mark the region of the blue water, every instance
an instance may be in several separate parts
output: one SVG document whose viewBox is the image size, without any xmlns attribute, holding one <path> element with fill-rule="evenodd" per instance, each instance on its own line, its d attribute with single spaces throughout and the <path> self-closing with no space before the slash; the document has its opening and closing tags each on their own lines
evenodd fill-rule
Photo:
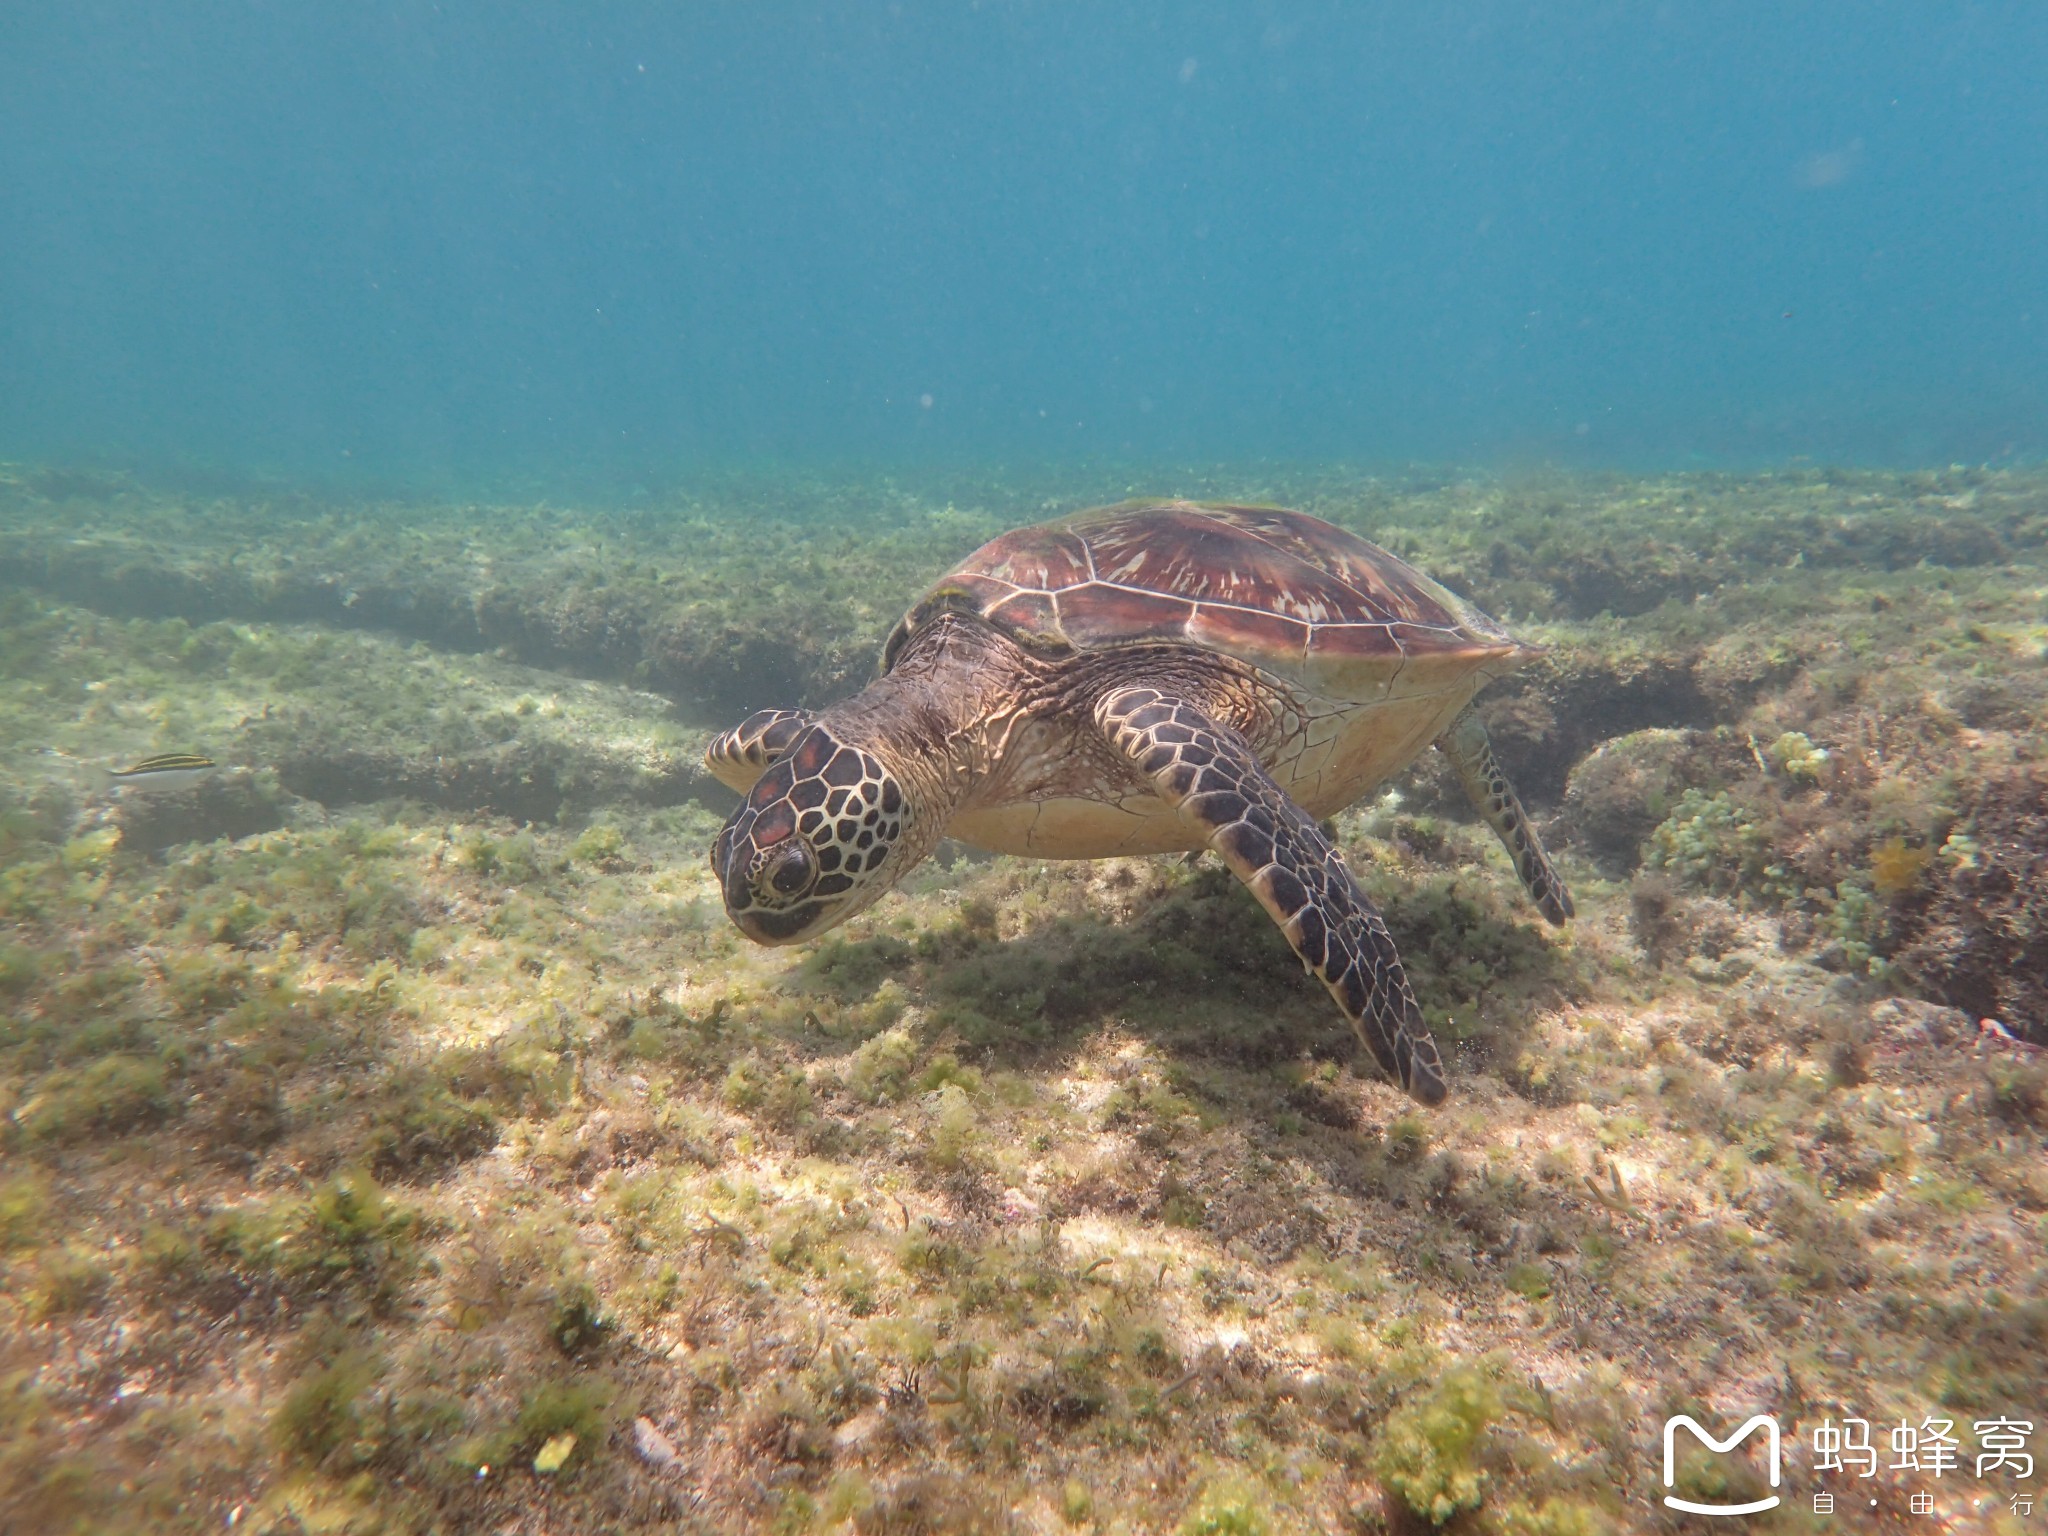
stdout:
<svg viewBox="0 0 2048 1536">
<path fill-rule="evenodd" d="M 2048 441 L 2048 5 L 1868 0 L 1751 3 L 1361 4 L 580 4 L 15 0 L 0 13 L 0 455 L 436 481 L 619 481 L 707 464 L 852 460 L 890 464 L 1302 457 L 1694 466 L 1817 458 L 1875 463 L 2038 459 Z"/>
</svg>

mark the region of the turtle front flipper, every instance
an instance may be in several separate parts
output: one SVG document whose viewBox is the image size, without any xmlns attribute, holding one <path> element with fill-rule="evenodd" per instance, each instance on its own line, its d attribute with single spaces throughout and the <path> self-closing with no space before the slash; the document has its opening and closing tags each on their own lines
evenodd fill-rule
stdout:
<svg viewBox="0 0 2048 1536">
<path fill-rule="evenodd" d="M 1340 853 L 1311 818 L 1278 787 L 1243 737 L 1192 702 L 1147 686 L 1113 690 L 1096 706 L 1096 720 L 1107 739 L 1151 781 L 1159 795 L 1193 823 L 1278 924 L 1307 969 L 1323 981 L 1379 1064 L 1411 1095 L 1427 1105 L 1442 1101 L 1446 1091 L 1442 1063 L 1380 914 L 1352 877 Z"/>
<path fill-rule="evenodd" d="M 1568 889 L 1541 844 L 1514 789 L 1494 755 L 1488 734 L 1476 711 L 1468 707 L 1435 743 L 1446 754 L 1472 803 L 1500 839 L 1528 893 L 1548 921 L 1560 926 L 1576 914 Z"/>
<path fill-rule="evenodd" d="M 716 736 L 705 751 L 705 766 L 719 781 L 739 793 L 746 794 L 769 766 L 785 753 L 812 716 L 810 711 L 778 709 L 757 710 L 739 725 Z"/>
</svg>

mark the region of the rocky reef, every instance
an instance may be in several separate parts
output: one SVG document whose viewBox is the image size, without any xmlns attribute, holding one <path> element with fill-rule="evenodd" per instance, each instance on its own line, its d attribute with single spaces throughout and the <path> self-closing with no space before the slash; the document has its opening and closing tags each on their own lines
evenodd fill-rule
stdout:
<svg viewBox="0 0 2048 1536">
<path fill-rule="evenodd" d="M 2048 475 L 2009 471 L 1495 479 L 1312 468 L 1019 478 L 720 480 L 621 509 L 393 504 L 12 465 L 0 474 L 0 1528 L 40 1531 L 1482 1532 L 1542 1536 L 1688 1528 L 1661 1504 L 1659 1427 L 1668 1414 L 1783 1420 L 1787 1505 L 1750 1529 L 1813 1529 L 1812 1428 L 1834 1418 L 1955 1422 L 1964 1460 L 1942 1480 L 1891 1467 L 1854 1489 L 1897 1522 L 1922 1490 L 1954 1531 L 2012 1530 L 2005 1473 L 1973 1476 L 1974 1425 L 2044 1406 L 2048 1229 Z M 946 563 L 1010 523 L 1149 490 L 1299 505 L 1389 544 L 1549 649 L 1487 699 L 1490 727 L 1575 885 L 1580 920 L 1550 932 L 1433 761 L 1336 822 L 1347 856 L 1385 911 L 1452 1068 L 1451 1101 L 1420 1112 L 1380 1079 L 1252 901 L 1218 868 L 1157 859 L 1057 866 L 946 849 L 894 898 L 805 950 L 754 950 L 725 921 L 704 852 L 731 799 L 697 765 L 708 733 L 758 705 L 820 702 L 859 684 L 890 622 Z M 214 774 L 161 792 L 112 786 L 102 771 L 160 751 L 206 752 Z M 1679 1480 L 1699 1498 L 1741 1495 L 1750 1464 L 1690 1459 Z"/>
</svg>

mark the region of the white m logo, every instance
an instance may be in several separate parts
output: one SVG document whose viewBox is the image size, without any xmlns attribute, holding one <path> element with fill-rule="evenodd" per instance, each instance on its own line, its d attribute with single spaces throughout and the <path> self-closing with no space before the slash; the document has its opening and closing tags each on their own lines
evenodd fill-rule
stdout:
<svg viewBox="0 0 2048 1536">
<path fill-rule="evenodd" d="M 1666 1420 L 1663 1429 L 1663 1482 L 1668 1489 L 1674 1485 L 1676 1468 L 1675 1432 L 1682 1425 L 1713 1453 L 1730 1452 L 1760 1426 L 1765 1430 L 1768 1450 L 1770 1487 L 1780 1486 L 1781 1472 L 1780 1430 L 1775 1418 L 1761 1413 L 1751 1418 L 1725 1440 L 1716 1440 L 1692 1416 L 1681 1414 Z M 1744 1515 L 1766 1511 L 1782 1502 L 1776 1494 L 1753 1502 L 1736 1505 L 1716 1505 L 1696 1503 L 1667 1494 L 1663 1502 L 1672 1509 L 1705 1515 Z"/>
</svg>

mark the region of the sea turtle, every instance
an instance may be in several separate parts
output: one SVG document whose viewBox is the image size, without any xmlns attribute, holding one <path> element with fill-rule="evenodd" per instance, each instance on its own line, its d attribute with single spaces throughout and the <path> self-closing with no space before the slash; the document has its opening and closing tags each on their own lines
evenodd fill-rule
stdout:
<svg viewBox="0 0 2048 1536">
<path fill-rule="evenodd" d="M 1385 550 L 1305 513 L 1261 506 L 1137 500 L 1010 532 L 977 550 L 928 592 L 888 636 L 878 678 L 856 696 L 816 712 L 765 709 L 713 740 L 708 770 L 744 796 L 710 855 L 730 918 L 752 939 L 771 946 L 813 938 L 871 905 L 948 836 L 990 851 L 1059 859 L 1214 849 L 1265 908 L 1308 969 L 1323 981 L 1382 1068 L 1425 1104 L 1445 1096 L 1442 1063 L 1381 917 L 1320 825 L 1435 745 L 1445 753 L 1545 918 L 1562 925 L 1574 908 L 1469 704 L 1482 686 L 1537 654 L 1467 602 Z"/>
</svg>

